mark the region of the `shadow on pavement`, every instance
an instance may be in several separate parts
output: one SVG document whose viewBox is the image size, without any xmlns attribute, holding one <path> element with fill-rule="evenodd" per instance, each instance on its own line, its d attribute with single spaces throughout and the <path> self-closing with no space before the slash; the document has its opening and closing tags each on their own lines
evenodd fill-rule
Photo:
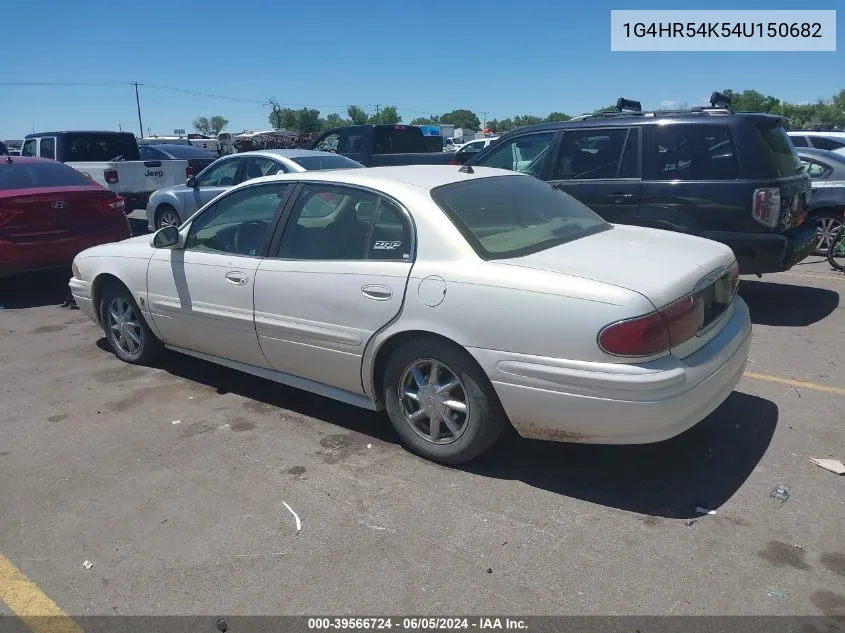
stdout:
<svg viewBox="0 0 845 633">
<path fill-rule="evenodd" d="M 11 277 L 0 279 L 0 305 L 5 309 L 20 309 L 51 305 L 60 306 L 70 295 L 68 284 L 72 274 L 69 266 L 64 268 L 28 273 Z"/>
<path fill-rule="evenodd" d="M 570 444 L 522 439 L 511 429 L 488 453 L 460 469 L 495 479 L 518 480 L 550 492 L 642 514 L 679 518 L 699 516 L 695 506 L 718 508 L 739 489 L 765 453 L 774 433 L 778 419 L 778 407 L 769 400 L 735 391 L 712 415 L 685 433 L 662 443 L 636 446 L 607 446 Z M 157 366 L 173 375 L 215 388 L 219 394 L 234 393 L 243 397 L 331 423 L 385 442 L 398 444 L 399 440 L 385 414 L 368 411 L 177 353 L 166 353 Z M 104 338 L 97 343 L 101 349 L 109 350 Z"/>
<path fill-rule="evenodd" d="M 839 305 L 840 299 L 838 292 L 826 289 L 808 286 L 802 286 L 765 281 L 741 280 L 739 288 L 739 294 L 749 306 L 752 322 L 759 325 L 800 327 L 810 325 L 822 320 L 835 311 Z"/>
<path fill-rule="evenodd" d="M 467 466 L 465 470 L 484 476 L 522 481 L 533 487 L 603 505 L 644 514 L 675 518 L 699 517 L 696 506 L 715 509 L 727 501 L 745 481 L 767 450 L 777 424 L 778 410 L 776 404 L 758 397 L 735 391 L 712 415 L 680 436 L 656 444 L 625 446 L 562 444 L 517 438 L 513 441 L 501 441 L 489 452 Z"/>
<path fill-rule="evenodd" d="M 142 218 L 128 217 L 129 222 L 132 235 L 137 236 L 144 235 L 149 233 L 146 217 Z"/>
</svg>

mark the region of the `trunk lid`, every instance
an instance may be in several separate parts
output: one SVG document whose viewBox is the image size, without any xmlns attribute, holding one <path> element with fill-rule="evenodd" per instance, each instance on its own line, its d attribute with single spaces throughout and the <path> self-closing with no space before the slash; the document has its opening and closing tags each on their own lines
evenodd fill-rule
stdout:
<svg viewBox="0 0 845 633">
<path fill-rule="evenodd" d="M 113 236 L 130 233 L 124 210 L 108 207 L 117 199 L 114 193 L 95 186 L 69 187 L 0 191 L 0 240 L 21 244 L 59 241 L 79 237 Z"/>
<path fill-rule="evenodd" d="M 711 285 L 736 260 L 733 252 L 725 245 L 705 239 L 662 230 L 623 225 L 616 225 L 611 229 L 529 255 L 497 262 L 504 265 L 515 266 L 560 273 L 593 280 L 625 288 L 643 294 L 659 309 L 698 289 Z"/>
</svg>

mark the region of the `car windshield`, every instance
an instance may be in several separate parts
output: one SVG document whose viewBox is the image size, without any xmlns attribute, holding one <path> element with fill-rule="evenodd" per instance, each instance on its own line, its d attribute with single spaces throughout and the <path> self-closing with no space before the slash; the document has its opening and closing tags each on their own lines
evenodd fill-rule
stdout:
<svg viewBox="0 0 845 633">
<path fill-rule="evenodd" d="M 74 169 L 63 164 L 50 162 L 38 163 L 9 163 L 5 161 L 0 163 L 0 190 L 26 189 L 33 188 L 86 186 L 92 186 L 93 182 Z"/>
<path fill-rule="evenodd" d="M 569 195 L 536 178 L 523 176 L 495 176 L 448 184 L 433 189 L 430 195 L 456 226 L 481 258 L 486 260 L 519 257 L 543 250 L 611 228 L 611 226 L 590 209 Z"/>
<path fill-rule="evenodd" d="M 325 156 L 314 155 L 310 156 L 305 156 L 293 157 L 290 159 L 308 171 L 359 168 L 365 167 L 361 163 L 340 155 L 329 155 Z"/>
</svg>

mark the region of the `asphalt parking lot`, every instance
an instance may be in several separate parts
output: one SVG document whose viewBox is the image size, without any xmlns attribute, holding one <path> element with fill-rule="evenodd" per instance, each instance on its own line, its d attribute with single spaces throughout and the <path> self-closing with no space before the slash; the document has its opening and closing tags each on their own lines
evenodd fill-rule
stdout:
<svg viewBox="0 0 845 633">
<path fill-rule="evenodd" d="M 740 292 L 751 307 L 755 333 L 748 373 L 734 394 L 709 418 L 680 437 L 653 446 L 593 447 L 523 440 L 512 433 L 481 459 L 463 468 L 440 467 L 403 451 L 385 417 L 172 353 L 153 369 L 123 364 L 107 351 L 102 332 L 77 311 L 62 307 L 67 272 L 0 281 L 0 553 L 68 614 L 536 614 L 845 614 L 845 479 L 812 464 L 809 457 L 845 457 L 845 277 L 815 257 L 789 273 L 742 280 Z M 785 502 L 769 496 L 778 485 L 788 488 Z M 302 519 L 300 532 L 286 504 Z"/>
</svg>

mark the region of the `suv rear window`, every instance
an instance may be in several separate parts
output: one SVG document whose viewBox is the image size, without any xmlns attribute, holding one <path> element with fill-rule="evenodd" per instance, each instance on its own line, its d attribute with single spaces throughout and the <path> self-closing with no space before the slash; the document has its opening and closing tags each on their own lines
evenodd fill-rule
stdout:
<svg viewBox="0 0 845 633">
<path fill-rule="evenodd" d="M 739 178 L 739 169 L 734 145 L 728 127 L 720 125 L 700 125 L 669 124 L 655 126 L 656 179 L 661 180 L 678 180 L 687 181 L 710 180 L 731 180 Z"/>
<path fill-rule="evenodd" d="M 793 144 L 784 127 L 779 123 L 757 123 L 756 128 L 761 154 L 768 176 L 778 178 L 796 176 L 803 169 Z"/>
<path fill-rule="evenodd" d="M 92 182 L 76 170 L 61 163 L 49 162 L 41 163 L 11 163 L 0 164 L 0 190 L 24 189 L 50 187 L 92 186 Z"/>
<path fill-rule="evenodd" d="M 134 135 L 130 133 L 69 133 L 62 139 L 66 149 L 65 157 L 66 162 L 109 161 L 118 158 L 127 161 L 136 161 L 141 159 Z"/>
<path fill-rule="evenodd" d="M 562 191 L 533 177 L 508 175 L 476 179 L 444 185 L 432 189 L 431 196 L 458 229 L 480 257 L 486 260 L 519 257 L 543 250 L 611 228 L 611 226 L 586 206 Z"/>
</svg>

